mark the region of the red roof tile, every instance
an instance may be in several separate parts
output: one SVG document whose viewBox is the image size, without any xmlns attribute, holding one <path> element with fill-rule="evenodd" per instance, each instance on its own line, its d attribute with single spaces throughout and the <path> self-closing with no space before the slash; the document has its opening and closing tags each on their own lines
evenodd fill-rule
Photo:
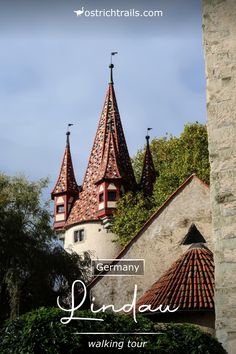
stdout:
<svg viewBox="0 0 236 354">
<path fill-rule="evenodd" d="M 213 254 L 207 247 L 202 244 L 195 244 L 190 247 L 190 249 L 181 256 L 164 274 L 157 282 L 153 284 L 149 290 L 137 301 L 137 308 L 141 305 L 151 305 L 152 309 L 159 307 L 161 305 L 165 308 L 168 304 L 171 309 L 179 307 L 179 310 L 210 310 L 214 308 L 214 269 Z"/>
<path fill-rule="evenodd" d="M 68 131 L 67 133 L 67 142 L 63 158 L 59 176 L 55 186 L 52 192 L 52 198 L 53 198 L 55 194 L 66 193 L 68 193 L 77 194 L 79 191 L 75 177 L 74 172 L 71 154 L 70 149 L 69 137 L 70 133 Z"/>
<path fill-rule="evenodd" d="M 115 140 L 113 131 L 112 130 L 108 132 L 108 139 L 104 153 L 103 160 L 101 164 L 100 170 L 98 174 L 98 181 L 112 179 L 122 179 L 122 175 L 121 170 L 119 167 L 120 163 L 118 157 L 119 157 Z"/>
<path fill-rule="evenodd" d="M 82 221 L 95 220 L 97 219 L 98 202 L 98 194 L 96 182 L 102 178 L 118 178 L 122 177 L 122 183 L 127 191 L 135 188 L 136 184 L 134 174 L 125 139 L 116 99 L 113 83 L 110 83 L 106 94 L 104 104 L 89 161 L 82 186 L 82 190 L 70 213 L 66 226 L 74 224 Z"/>
</svg>

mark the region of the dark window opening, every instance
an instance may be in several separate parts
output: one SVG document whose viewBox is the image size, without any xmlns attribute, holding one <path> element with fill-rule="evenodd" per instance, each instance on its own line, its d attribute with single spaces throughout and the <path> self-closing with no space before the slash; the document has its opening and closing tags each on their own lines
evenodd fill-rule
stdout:
<svg viewBox="0 0 236 354">
<path fill-rule="evenodd" d="M 108 201 L 116 201 L 116 192 L 114 191 L 109 191 L 108 194 Z"/>
<path fill-rule="evenodd" d="M 60 204 L 62 205 L 57 205 L 57 210 L 56 208 L 57 213 L 64 213 L 65 210 L 64 205 L 65 204 Z"/>
<path fill-rule="evenodd" d="M 196 224 L 192 224 L 189 229 L 188 232 L 181 243 L 181 244 L 186 245 L 188 245 L 196 243 L 206 243 L 206 241 L 203 236 L 199 231 L 195 225 Z"/>
<path fill-rule="evenodd" d="M 74 242 L 80 242 L 84 240 L 84 229 L 80 229 L 82 230 L 78 230 L 74 231 Z"/>
<path fill-rule="evenodd" d="M 101 193 L 99 196 L 99 203 L 103 202 L 104 200 L 104 193 Z"/>
</svg>

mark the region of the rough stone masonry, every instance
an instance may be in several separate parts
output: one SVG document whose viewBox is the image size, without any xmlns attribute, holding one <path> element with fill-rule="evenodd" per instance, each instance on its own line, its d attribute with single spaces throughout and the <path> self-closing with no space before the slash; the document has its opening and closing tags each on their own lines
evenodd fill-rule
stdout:
<svg viewBox="0 0 236 354">
<path fill-rule="evenodd" d="M 216 335 L 230 354 L 236 354 L 236 0 L 203 0 L 203 30 L 207 83 L 207 101 L 209 145 L 211 168 L 211 198 L 213 217 L 213 231 L 215 246 L 215 264 L 216 286 L 215 295 L 216 317 Z"/>
</svg>

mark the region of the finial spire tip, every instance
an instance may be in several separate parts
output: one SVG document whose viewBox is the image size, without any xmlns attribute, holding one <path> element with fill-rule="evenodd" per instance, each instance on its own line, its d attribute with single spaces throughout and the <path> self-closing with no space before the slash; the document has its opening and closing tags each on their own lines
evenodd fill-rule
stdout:
<svg viewBox="0 0 236 354">
<path fill-rule="evenodd" d="M 111 52 L 111 62 L 109 66 L 110 70 L 110 83 L 113 84 L 114 83 L 113 80 L 113 72 L 114 64 L 112 62 L 112 57 L 117 54 L 119 53 L 117 52 Z"/>
<path fill-rule="evenodd" d="M 153 129 L 151 128 L 147 128 L 147 135 L 146 136 L 147 144 L 149 144 L 150 134 L 149 136 L 149 131 Z"/>
<path fill-rule="evenodd" d="M 66 144 L 67 148 L 69 145 L 69 141 L 70 131 L 70 127 L 74 125 L 72 123 L 68 123 L 67 128 L 66 137 L 67 135 Z"/>
</svg>

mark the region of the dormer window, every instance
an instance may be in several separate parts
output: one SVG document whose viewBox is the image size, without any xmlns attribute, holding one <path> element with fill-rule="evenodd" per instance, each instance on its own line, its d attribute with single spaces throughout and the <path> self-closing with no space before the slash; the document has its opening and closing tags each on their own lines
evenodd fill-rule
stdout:
<svg viewBox="0 0 236 354">
<path fill-rule="evenodd" d="M 64 213 L 65 211 L 65 209 L 64 204 L 59 204 L 61 205 L 57 205 L 56 212 L 59 213 Z"/>
<path fill-rule="evenodd" d="M 108 191 L 108 201 L 116 201 L 116 191 Z"/>
<path fill-rule="evenodd" d="M 105 202 L 104 201 L 104 193 L 100 193 L 102 194 L 99 194 L 99 203 Z"/>
</svg>

